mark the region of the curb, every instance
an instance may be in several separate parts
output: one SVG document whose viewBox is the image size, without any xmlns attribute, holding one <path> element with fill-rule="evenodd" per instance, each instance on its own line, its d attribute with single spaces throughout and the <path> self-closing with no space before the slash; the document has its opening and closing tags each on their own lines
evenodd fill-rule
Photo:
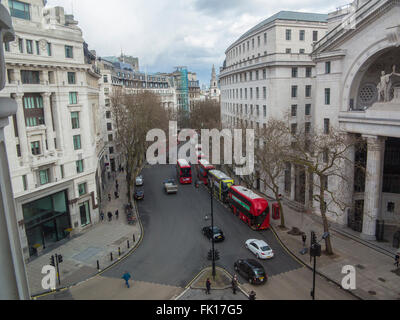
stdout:
<svg viewBox="0 0 400 320">
<path fill-rule="evenodd" d="M 104 269 L 99 271 L 95 274 L 86 279 L 70 285 L 69 286 L 61 287 L 55 290 L 48 291 L 41 293 L 33 295 L 29 298 L 32 300 L 37 300 L 37 298 L 45 297 L 53 294 L 62 292 L 78 286 L 101 275 L 105 272 L 114 267 L 134 253 L 140 245 L 143 239 L 144 233 L 143 225 L 142 224 L 139 213 L 136 201 L 135 202 L 135 209 L 137 216 L 137 221 L 139 222 L 140 230 L 140 237 L 136 245 L 123 256 L 118 258 L 111 264 Z"/>
<path fill-rule="evenodd" d="M 271 225 L 271 230 L 280 243 L 285 249 L 288 252 L 299 262 L 313 272 L 313 268 L 307 264 L 302 261 L 297 255 L 292 252 L 280 238 L 275 230 L 276 229 L 272 226 Z M 343 289 L 341 285 L 336 281 L 332 279 L 326 275 L 316 270 L 316 274 L 322 277 L 328 281 L 333 283 L 337 286 L 342 290 L 348 293 L 359 300 L 365 300 L 353 292 L 348 290 Z"/>
</svg>

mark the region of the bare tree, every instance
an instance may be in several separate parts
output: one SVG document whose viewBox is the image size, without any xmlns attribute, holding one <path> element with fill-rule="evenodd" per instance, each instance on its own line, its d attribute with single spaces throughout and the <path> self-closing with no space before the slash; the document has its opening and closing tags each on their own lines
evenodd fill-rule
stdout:
<svg viewBox="0 0 400 320">
<path fill-rule="evenodd" d="M 114 119 L 115 120 L 117 133 L 115 140 L 119 150 L 122 150 L 125 160 L 126 178 L 128 189 L 128 200 L 131 201 L 133 192 L 135 189 L 135 183 L 136 178 L 144 168 L 146 161 L 146 152 L 149 144 L 146 140 L 146 136 L 148 131 L 154 128 L 166 129 L 168 125 L 168 112 L 162 107 L 158 96 L 151 92 L 147 91 L 129 92 L 125 89 L 119 88 L 115 88 L 111 97 L 111 101 Z"/>
<path fill-rule="evenodd" d="M 324 232 L 329 232 L 328 214 L 341 215 L 348 208 L 353 206 L 345 195 L 349 193 L 348 187 L 352 182 L 352 178 L 347 175 L 344 168 L 355 165 L 354 159 L 349 157 L 351 153 L 351 148 L 355 148 L 359 145 L 359 139 L 355 136 L 351 136 L 334 127 L 326 128 L 322 131 L 316 131 L 312 132 L 308 129 L 302 130 L 292 130 L 291 151 L 288 153 L 287 160 L 293 163 L 306 168 L 308 172 L 312 174 L 314 178 L 310 182 L 317 191 L 313 196 L 313 200 L 319 203 L 319 210 L 321 214 Z M 334 254 L 330 237 L 325 240 L 327 254 L 332 255 Z"/>
<path fill-rule="evenodd" d="M 212 100 L 208 100 L 204 101 L 199 101 L 194 104 L 192 109 L 190 113 L 190 128 L 196 130 L 207 129 L 211 130 L 216 129 L 220 130 L 222 126 L 221 125 L 221 115 L 220 104 Z"/>
</svg>

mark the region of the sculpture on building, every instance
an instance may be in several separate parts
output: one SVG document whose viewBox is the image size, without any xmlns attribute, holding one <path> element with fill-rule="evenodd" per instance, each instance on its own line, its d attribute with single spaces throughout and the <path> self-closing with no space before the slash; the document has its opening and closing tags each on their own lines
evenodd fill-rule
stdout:
<svg viewBox="0 0 400 320">
<path fill-rule="evenodd" d="M 390 102 L 392 98 L 391 93 L 393 86 L 392 79 L 391 81 L 392 76 L 400 76 L 400 74 L 396 72 L 396 67 L 394 64 L 393 68 L 392 73 L 388 74 L 384 73 L 386 72 L 382 70 L 380 82 L 377 87 L 378 91 L 378 102 Z"/>
</svg>

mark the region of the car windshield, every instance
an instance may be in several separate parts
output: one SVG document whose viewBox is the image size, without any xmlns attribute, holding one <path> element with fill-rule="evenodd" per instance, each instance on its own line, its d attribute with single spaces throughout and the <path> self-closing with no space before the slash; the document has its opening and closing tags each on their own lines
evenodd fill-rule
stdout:
<svg viewBox="0 0 400 320">
<path fill-rule="evenodd" d="M 264 276 L 265 274 L 264 270 L 259 268 L 255 268 L 254 271 L 257 277 L 258 276 Z"/>
<path fill-rule="evenodd" d="M 214 229 L 214 234 L 220 234 L 221 232 L 221 231 L 218 227 L 214 227 L 213 231 Z"/>
<path fill-rule="evenodd" d="M 262 248 L 261 246 L 261 251 L 271 251 L 271 248 L 268 246 L 263 246 Z"/>
</svg>

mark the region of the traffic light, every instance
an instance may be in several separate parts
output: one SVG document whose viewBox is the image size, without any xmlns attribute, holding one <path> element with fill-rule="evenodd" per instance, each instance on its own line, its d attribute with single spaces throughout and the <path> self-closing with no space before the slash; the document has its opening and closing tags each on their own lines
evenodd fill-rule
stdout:
<svg viewBox="0 0 400 320">
<path fill-rule="evenodd" d="M 220 260 L 220 258 L 219 251 L 217 250 L 215 250 L 215 258 L 214 256 L 215 260 L 216 261 Z"/>
<path fill-rule="evenodd" d="M 63 262 L 63 258 L 62 255 L 58 255 L 57 258 L 58 256 L 58 263 L 62 263 Z"/>
<path fill-rule="evenodd" d="M 317 239 L 316 235 L 314 231 L 312 231 L 311 234 L 311 244 L 315 244 L 317 243 Z"/>
<path fill-rule="evenodd" d="M 55 267 L 55 259 L 53 255 L 50 257 L 50 265 L 54 267 Z"/>
<path fill-rule="evenodd" d="M 212 258 L 213 254 L 211 249 L 208 253 L 208 260 L 212 261 Z"/>
</svg>

